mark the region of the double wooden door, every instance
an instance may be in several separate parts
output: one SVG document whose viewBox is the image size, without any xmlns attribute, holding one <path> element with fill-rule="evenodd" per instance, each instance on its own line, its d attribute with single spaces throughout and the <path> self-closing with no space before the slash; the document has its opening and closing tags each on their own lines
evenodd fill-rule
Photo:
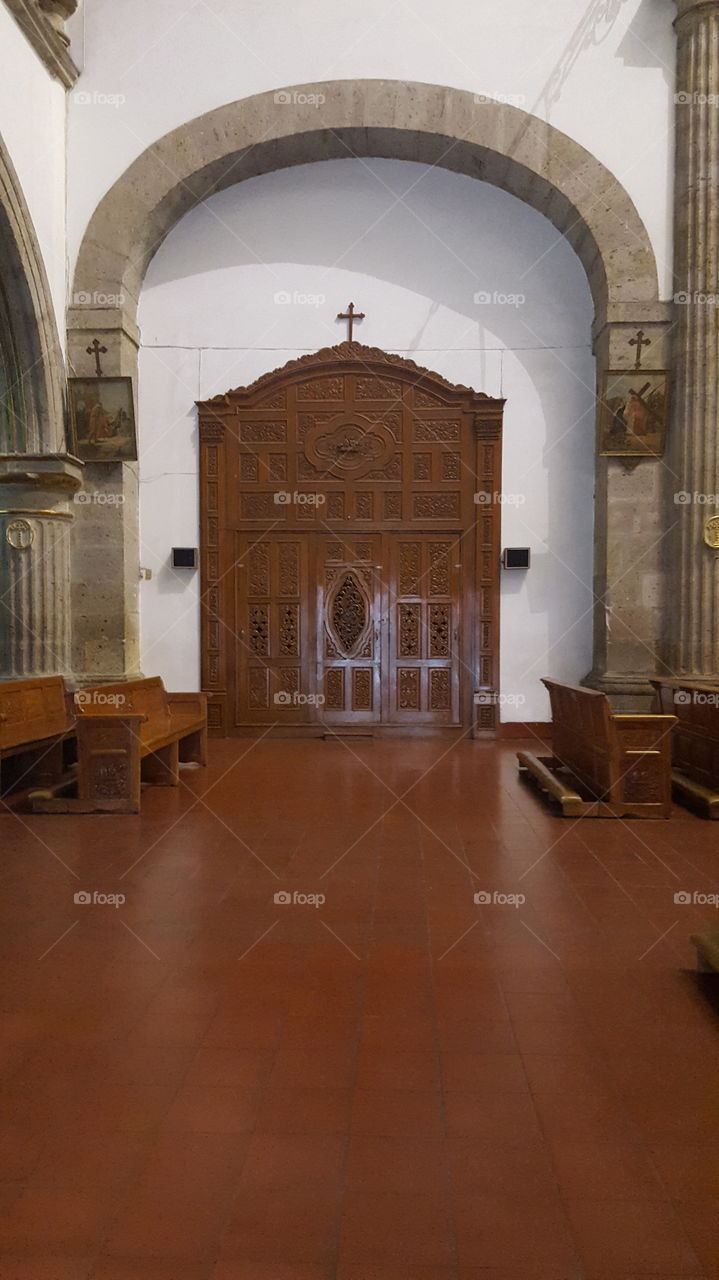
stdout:
<svg viewBox="0 0 719 1280">
<path fill-rule="evenodd" d="M 267 725 L 310 734 L 341 725 L 404 729 L 470 727 L 473 689 L 497 687 L 502 402 L 453 383 L 396 355 L 349 342 L 300 357 L 251 384 L 199 403 L 202 584 L 202 687 L 208 696 L 208 724 L 213 735 L 262 733 Z M 485 732 L 494 728 L 494 706 L 483 708 Z"/>
<path fill-rule="evenodd" d="M 465 572 L 462 532 L 342 532 L 236 533 L 235 574 L 234 722 L 237 727 L 275 724 L 290 726 L 460 726 L 471 657 L 466 651 L 471 628 L 463 627 Z"/>
</svg>

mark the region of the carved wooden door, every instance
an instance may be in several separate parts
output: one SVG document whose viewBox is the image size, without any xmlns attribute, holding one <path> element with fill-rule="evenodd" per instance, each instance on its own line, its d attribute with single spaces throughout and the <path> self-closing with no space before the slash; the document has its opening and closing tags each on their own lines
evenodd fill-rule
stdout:
<svg viewBox="0 0 719 1280">
<path fill-rule="evenodd" d="M 461 626 L 462 539 L 460 534 L 395 535 L 390 544 L 390 590 L 388 641 L 388 666 L 386 719 L 393 723 L 409 725 L 451 725 L 460 723 L 460 689 L 469 669 Z"/>
<path fill-rule="evenodd" d="M 469 670 L 461 626 L 461 534 L 408 536 L 389 533 L 371 536 L 320 539 L 317 613 L 318 635 L 318 690 L 323 692 L 322 719 L 328 724 L 382 724 L 390 726 L 460 725 L 460 694 L 464 676 Z"/>
<path fill-rule="evenodd" d="M 284 720 L 292 724 L 307 724 L 313 721 L 312 674 L 310 631 L 311 621 L 307 607 L 309 592 L 309 545 L 305 536 L 270 533 L 261 535 L 238 533 L 236 537 L 236 556 L 234 568 L 234 634 L 233 657 L 235 702 L 234 715 L 236 724 L 260 725 Z"/>
<path fill-rule="evenodd" d="M 391 727 L 470 727 L 474 688 L 497 689 L 502 402 L 453 384 L 409 361 L 356 343 L 344 343 L 298 359 L 252 384 L 200 404 L 203 688 L 208 693 L 208 724 L 214 734 L 259 732 L 263 725 L 320 733 L 324 724 Z M 482 729 L 494 729 L 494 706 L 489 706 Z"/>
<path fill-rule="evenodd" d="M 368 725 L 380 722 L 382 710 L 382 617 L 383 595 L 381 536 L 364 535 L 339 538 L 330 535 L 318 537 L 317 571 L 318 575 L 315 615 L 317 648 L 317 688 L 324 700 L 320 707 L 320 718 L 329 725 Z"/>
</svg>

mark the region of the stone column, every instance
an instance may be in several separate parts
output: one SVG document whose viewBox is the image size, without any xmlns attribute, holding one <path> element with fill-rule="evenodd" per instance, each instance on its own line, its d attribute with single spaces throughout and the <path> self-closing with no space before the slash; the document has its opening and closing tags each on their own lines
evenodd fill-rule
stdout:
<svg viewBox="0 0 719 1280">
<path fill-rule="evenodd" d="M 663 498 L 664 459 L 658 458 L 624 458 L 596 456 L 593 668 L 583 683 L 608 694 L 616 711 L 648 710 L 652 694 L 649 677 L 660 672 L 664 620 L 661 591 L 666 533 Z M 631 368 L 637 355 L 630 342 L 641 328 L 650 345 L 643 350 L 642 365 L 649 369 L 667 368 L 672 304 L 655 302 L 615 305 L 594 325 L 593 344 L 597 362 L 597 404 L 605 370 Z"/>
<path fill-rule="evenodd" d="M 0 457 L 0 661 L 0 679 L 18 679 L 57 674 L 72 680 L 70 574 L 70 544 L 74 507 L 73 498 L 81 483 L 82 464 L 70 457 L 58 454 L 6 455 Z"/>
<path fill-rule="evenodd" d="M 669 495 L 670 519 L 674 526 L 666 608 L 670 631 L 669 662 L 676 674 L 719 679 L 719 552 L 703 543 L 705 520 L 719 513 L 719 503 L 706 501 L 707 496 L 719 494 L 719 212 L 719 0 L 676 0 L 678 13 L 675 23 L 678 40 L 676 95 L 676 166 L 674 208 L 675 323 L 673 360 L 674 374 L 671 457 L 673 493 Z"/>
</svg>

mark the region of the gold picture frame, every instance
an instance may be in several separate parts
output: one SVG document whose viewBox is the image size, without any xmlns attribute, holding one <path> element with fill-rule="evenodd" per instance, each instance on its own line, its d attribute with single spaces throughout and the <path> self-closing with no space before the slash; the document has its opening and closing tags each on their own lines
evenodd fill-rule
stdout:
<svg viewBox="0 0 719 1280">
<path fill-rule="evenodd" d="M 88 377 L 68 379 L 68 384 L 71 448 L 74 455 L 85 462 L 126 462 L 138 460 L 132 381 L 131 377 Z"/>
<path fill-rule="evenodd" d="M 603 376 L 600 400 L 598 434 L 598 453 L 602 456 L 635 457 L 662 457 L 665 449 L 669 402 L 669 374 L 668 370 L 607 370 Z"/>
</svg>

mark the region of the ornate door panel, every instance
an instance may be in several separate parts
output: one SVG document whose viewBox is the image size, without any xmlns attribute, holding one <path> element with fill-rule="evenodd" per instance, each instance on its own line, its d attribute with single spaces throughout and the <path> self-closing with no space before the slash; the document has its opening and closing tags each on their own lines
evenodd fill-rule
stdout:
<svg viewBox="0 0 719 1280">
<path fill-rule="evenodd" d="M 460 690 L 467 665 L 462 656 L 464 638 L 461 631 L 462 537 L 458 534 L 396 535 L 391 541 L 391 599 L 389 607 L 389 679 L 385 682 L 388 722 L 409 724 L 460 725 Z"/>
<path fill-rule="evenodd" d="M 261 535 L 237 533 L 236 538 L 236 556 L 234 568 L 235 599 L 234 658 L 234 725 L 281 723 L 289 725 L 308 724 L 314 719 L 314 707 L 310 699 L 312 670 L 307 603 L 309 592 L 309 546 L 305 536 L 272 533 Z"/>
<path fill-rule="evenodd" d="M 357 343 L 346 343 L 299 358 L 248 386 L 200 403 L 202 600 L 202 688 L 207 692 L 209 729 L 220 736 L 274 722 L 321 731 L 320 711 L 308 698 L 325 697 L 321 714 L 329 724 L 469 725 L 474 687 L 497 689 L 502 402 L 455 385 L 407 360 Z M 412 587 L 399 550 L 420 557 L 420 580 Z M 450 554 L 446 578 L 439 549 L 462 544 L 466 572 Z M 274 701 L 277 694 L 290 695 L 284 706 Z"/>
<path fill-rule="evenodd" d="M 317 560 L 318 582 L 316 607 L 317 631 L 317 686 L 326 699 L 321 708 L 322 718 L 328 725 L 379 723 L 381 716 L 381 612 L 382 608 L 381 539 L 378 535 L 336 537 L 330 535 L 318 538 Z"/>
</svg>

